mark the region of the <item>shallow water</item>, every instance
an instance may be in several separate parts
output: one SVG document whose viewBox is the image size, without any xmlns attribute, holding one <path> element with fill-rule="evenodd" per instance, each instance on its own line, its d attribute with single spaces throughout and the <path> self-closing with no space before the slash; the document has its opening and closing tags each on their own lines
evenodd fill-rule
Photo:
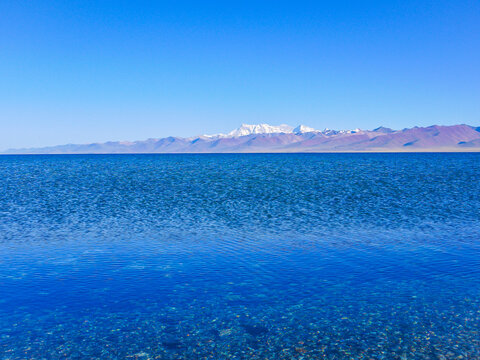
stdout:
<svg viewBox="0 0 480 360">
<path fill-rule="evenodd" d="M 0 156 L 0 359 L 125 359 L 480 359 L 480 154 L 320 154 L 222 155 Z"/>
</svg>

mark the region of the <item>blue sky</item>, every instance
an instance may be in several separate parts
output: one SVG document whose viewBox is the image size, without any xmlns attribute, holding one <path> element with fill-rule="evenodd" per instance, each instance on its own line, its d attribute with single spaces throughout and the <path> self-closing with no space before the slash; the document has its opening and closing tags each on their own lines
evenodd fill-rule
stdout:
<svg viewBox="0 0 480 360">
<path fill-rule="evenodd" d="M 100 1 L 64 1 L 4 0 L 0 5 L 0 148 L 22 147 L 115 140 L 135 140 L 172 135 L 182 136 L 229 131 L 243 123 L 304 124 L 318 128 L 373 128 L 381 125 L 398 128 L 420 125 L 465 123 L 480 126 L 480 1 L 289 1 Z"/>
</svg>

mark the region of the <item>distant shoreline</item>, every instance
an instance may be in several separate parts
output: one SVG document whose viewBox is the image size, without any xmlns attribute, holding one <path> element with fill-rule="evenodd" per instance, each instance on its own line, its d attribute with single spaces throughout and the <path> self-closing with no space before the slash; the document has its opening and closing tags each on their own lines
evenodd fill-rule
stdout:
<svg viewBox="0 0 480 360">
<path fill-rule="evenodd" d="M 440 150 L 426 149 L 418 149 L 416 150 L 380 150 L 356 151 L 352 150 L 344 151 L 303 151 L 299 152 L 295 151 L 288 152 L 284 151 L 255 151 L 233 152 L 119 152 L 115 153 L 111 152 L 73 153 L 0 153 L 0 156 L 45 155 L 125 155 L 204 155 L 213 155 L 218 154 L 218 155 L 263 154 L 383 154 L 403 154 L 428 153 L 432 154 L 439 153 L 480 153 L 480 149 L 472 149 L 466 150 L 456 149 L 450 150 L 444 149 Z"/>
</svg>

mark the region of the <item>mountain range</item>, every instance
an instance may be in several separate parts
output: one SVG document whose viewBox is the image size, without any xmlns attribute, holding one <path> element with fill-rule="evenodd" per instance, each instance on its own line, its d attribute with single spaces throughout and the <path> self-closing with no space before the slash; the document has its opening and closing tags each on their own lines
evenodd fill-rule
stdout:
<svg viewBox="0 0 480 360">
<path fill-rule="evenodd" d="M 71 144 L 39 148 L 19 149 L 11 149 L 4 152 L 6 154 L 44 154 L 129 153 L 232 153 L 273 152 L 380 152 L 455 151 L 480 151 L 480 127 L 463 125 L 416 127 L 397 130 L 381 127 L 371 130 L 333 130 L 329 129 L 319 130 L 303 125 L 295 127 L 284 125 L 272 126 L 267 124 L 249 125 L 243 123 L 240 127 L 226 134 L 203 135 L 187 138 L 177 137 L 153 138 L 141 141 L 111 141 L 103 143 L 79 144 Z"/>
</svg>

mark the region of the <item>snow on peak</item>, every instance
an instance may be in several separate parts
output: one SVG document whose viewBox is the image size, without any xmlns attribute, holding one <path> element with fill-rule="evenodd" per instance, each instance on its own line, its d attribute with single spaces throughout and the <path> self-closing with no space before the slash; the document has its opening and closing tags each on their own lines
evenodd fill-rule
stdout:
<svg viewBox="0 0 480 360">
<path fill-rule="evenodd" d="M 283 124 L 277 126 L 273 126 L 266 124 L 248 125 L 250 124 L 242 124 L 240 127 L 228 133 L 228 136 L 234 137 L 238 137 L 243 136 L 254 134 L 260 134 L 281 133 L 291 133 L 293 129 L 291 126 Z"/>
<path fill-rule="evenodd" d="M 297 133 L 295 134 L 301 133 L 318 132 L 318 130 L 314 129 L 314 128 L 303 125 L 300 125 L 293 129 L 293 133 Z"/>
<path fill-rule="evenodd" d="M 314 132 L 317 133 L 321 133 L 326 136 L 330 136 L 340 134 L 352 134 L 360 131 L 359 129 L 353 130 L 332 130 L 327 128 L 322 131 L 313 128 L 302 124 L 294 128 L 291 126 L 285 124 L 274 126 L 267 124 L 242 124 L 240 127 L 226 134 L 221 133 L 212 135 L 203 135 L 202 137 L 211 139 L 216 138 L 222 138 L 237 137 L 246 136 L 254 134 L 271 134 L 286 133 L 301 134 Z"/>
</svg>

